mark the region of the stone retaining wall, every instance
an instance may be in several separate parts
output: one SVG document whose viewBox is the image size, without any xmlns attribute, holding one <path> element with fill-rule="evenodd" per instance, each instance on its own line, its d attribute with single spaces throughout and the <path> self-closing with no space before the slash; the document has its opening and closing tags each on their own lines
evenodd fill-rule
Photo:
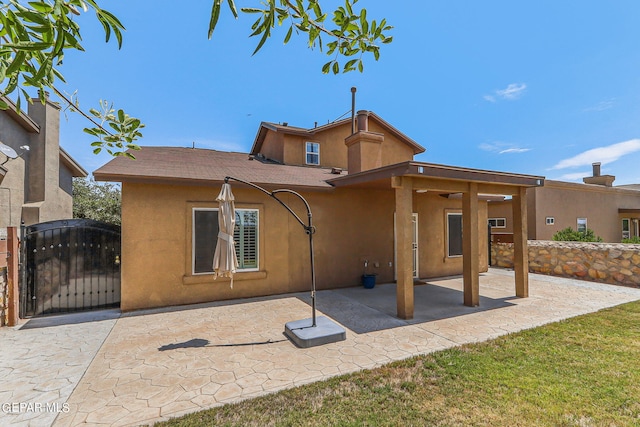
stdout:
<svg viewBox="0 0 640 427">
<path fill-rule="evenodd" d="M 6 325 L 7 305 L 8 301 L 7 294 L 7 277 L 6 275 L 7 271 L 7 267 L 0 267 L 0 327 L 4 326 Z"/>
<path fill-rule="evenodd" d="M 542 241 L 528 241 L 529 272 L 565 277 L 583 279 L 612 284 L 640 287 L 640 245 L 628 244 Z M 492 266 L 513 268 L 513 243 L 492 243 L 491 252 Z"/>
</svg>

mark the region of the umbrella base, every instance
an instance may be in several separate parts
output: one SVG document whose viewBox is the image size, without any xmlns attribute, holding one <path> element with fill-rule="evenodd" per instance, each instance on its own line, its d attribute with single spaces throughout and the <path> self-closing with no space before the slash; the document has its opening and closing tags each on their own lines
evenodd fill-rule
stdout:
<svg viewBox="0 0 640 427">
<path fill-rule="evenodd" d="M 284 334 L 299 347 L 304 348 L 312 347 L 345 340 L 346 338 L 346 330 L 323 315 L 316 318 L 316 326 L 313 327 L 311 318 L 288 322 L 285 325 L 285 329 Z"/>
</svg>

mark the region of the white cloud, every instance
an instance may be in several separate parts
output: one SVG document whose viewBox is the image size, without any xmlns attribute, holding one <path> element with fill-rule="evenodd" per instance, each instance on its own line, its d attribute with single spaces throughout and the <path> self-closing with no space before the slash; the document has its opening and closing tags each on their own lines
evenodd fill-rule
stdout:
<svg viewBox="0 0 640 427">
<path fill-rule="evenodd" d="M 508 148 L 510 149 L 505 149 L 499 152 L 499 154 L 514 153 L 522 153 L 527 152 L 531 150 L 530 148 Z"/>
<path fill-rule="evenodd" d="M 583 112 L 598 112 L 607 110 L 613 108 L 615 103 L 614 102 L 614 98 L 610 100 L 602 101 L 595 105 L 584 109 Z"/>
<path fill-rule="evenodd" d="M 529 148 L 524 148 L 518 147 L 513 144 L 497 141 L 492 143 L 483 143 L 478 147 L 482 150 L 492 152 L 496 152 L 500 154 L 523 153 L 532 150 Z"/>
<path fill-rule="evenodd" d="M 565 174 L 557 178 L 557 180 L 566 181 L 577 181 L 582 180 L 582 178 L 591 176 L 591 171 L 586 171 L 588 172 L 579 172 L 567 174 Z"/>
<path fill-rule="evenodd" d="M 562 160 L 551 168 L 553 170 L 569 168 L 590 165 L 595 162 L 600 162 L 601 164 L 605 164 L 613 162 L 625 155 L 635 152 L 640 151 L 640 139 L 633 139 L 631 140 L 622 142 L 607 146 L 591 149 L 570 158 Z"/>
<path fill-rule="evenodd" d="M 513 83 L 508 85 L 505 89 L 495 90 L 494 94 L 488 95 L 484 95 L 483 97 L 486 101 L 491 102 L 495 102 L 499 99 L 506 100 L 515 100 L 520 98 L 523 94 L 527 87 L 527 85 L 523 83 Z"/>
</svg>

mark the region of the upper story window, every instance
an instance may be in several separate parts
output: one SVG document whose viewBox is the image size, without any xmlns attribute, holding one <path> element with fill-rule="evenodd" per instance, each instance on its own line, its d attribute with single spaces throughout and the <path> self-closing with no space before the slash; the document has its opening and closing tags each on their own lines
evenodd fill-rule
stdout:
<svg viewBox="0 0 640 427">
<path fill-rule="evenodd" d="M 489 218 L 488 221 L 492 228 L 506 228 L 506 218 Z"/>
<path fill-rule="evenodd" d="M 545 223 L 547 224 L 545 225 L 554 225 L 555 223 L 555 218 L 553 217 L 546 217 Z"/>
<path fill-rule="evenodd" d="M 306 164 L 311 165 L 320 165 L 320 147 L 319 143 L 313 142 L 306 142 L 306 151 L 305 160 Z"/>
</svg>

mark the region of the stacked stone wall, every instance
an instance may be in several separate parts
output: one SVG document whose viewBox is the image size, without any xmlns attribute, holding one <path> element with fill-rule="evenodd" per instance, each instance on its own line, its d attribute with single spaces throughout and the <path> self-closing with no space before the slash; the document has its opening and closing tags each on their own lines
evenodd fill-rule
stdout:
<svg viewBox="0 0 640 427">
<path fill-rule="evenodd" d="M 627 286 L 640 287 L 640 245 L 628 244 L 542 241 L 528 241 L 529 272 L 572 278 L 582 279 Z M 513 243 L 492 243 L 492 265 L 507 268 L 513 268 Z"/>
<path fill-rule="evenodd" d="M 0 327 L 1 327 L 6 325 L 7 311 L 8 300 L 7 295 L 8 288 L 7 287 L 7 267 L 0 267 Z"/>
</svg>

